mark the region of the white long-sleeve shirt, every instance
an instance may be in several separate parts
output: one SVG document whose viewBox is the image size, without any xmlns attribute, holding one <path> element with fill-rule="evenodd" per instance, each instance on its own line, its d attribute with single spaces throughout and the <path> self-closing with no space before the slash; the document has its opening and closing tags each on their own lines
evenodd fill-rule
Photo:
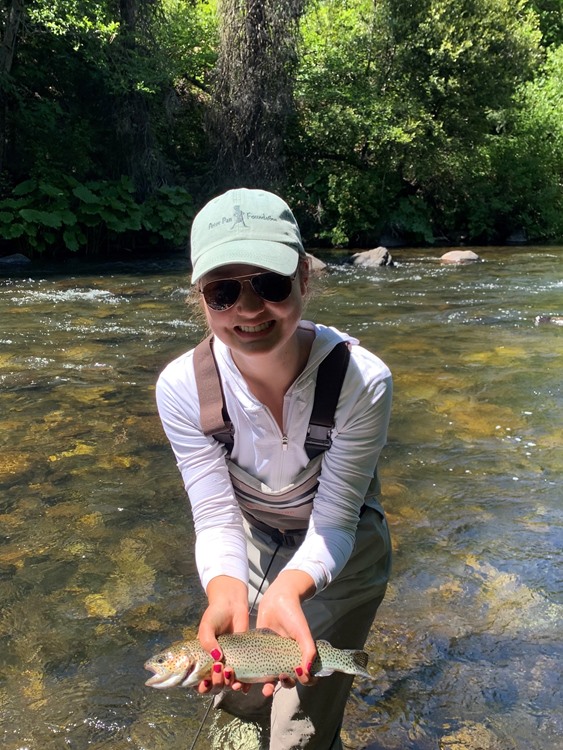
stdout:
<svg viewBox="0 0 563 750">
<path fill-rule="evenodd" d="M 340 340 L 352 343 L 350 360 L 337 407 L 331 446 L 323 456 L 318 488 L 306 537 L 285 568 L 306 571 L 321 591 L 341 572 L 352 551 L 362 503 L 378 504 L 366 496 L 374 476 L 379 455 L 386 441 L 391 406 L 392 384 L 390 371 L 378 357 L 359 346 L 358 341 L 331 328 L 304 321 L 299 325 L 316 333 L 307 365 L 286 393 L 284 400 L 283 434 L 271 413 L 251 392 L 225 345 L 215 337 L 214 351 L 222 382 L 227 409 L 236 431 L 231 460 L 275 491 L 288 486 L 309 462 L 304 445 L 313 403 L 318 365 Z M 192 350 L 170 362 L 159 377 L 156 389 L 157 403 L 163 426 L 173 449 L 191 504 L 196 534 L 196 562 L 203 587 L 215 576 L 226 575 L 248 582 L 248 566 L 242 517 L 229 475 L 224 447 L 202 432 Z"/>
</svg>

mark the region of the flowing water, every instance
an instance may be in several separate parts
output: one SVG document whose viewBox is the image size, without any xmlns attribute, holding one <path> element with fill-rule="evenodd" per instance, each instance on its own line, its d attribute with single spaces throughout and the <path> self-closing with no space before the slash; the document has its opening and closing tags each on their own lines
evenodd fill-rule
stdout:
<svg viewBox="0 0 563 750">
<path fill-rule="evenodd" d="M 563 742 L 563 570 L 561 377 L 563 329 L 551 323 L 535 325 L 535 316 L 563 314 L 562 248 L 479 249 L 483 262 L 462 266 L 439 265 L 433 252 L 397 251 L 397 267 L 362 271 L 332 260 L 307 316 L 354 334 L 389 364 L 395 376 L 395 401 L 389 442 L 380 461 L 385 499 L 396 549 L 392 582 L 368 641 L 372 681 L 356 680 L 346 714 L 343 736 L 346 748 L 382 750 L 554 750 Z M 144 686 L 143 661 L 155 651 L 186 634 L 194 635 L 204 602 L 194 568 L 192 527 L 180 477 L 156 416 L 153 388 L 158 372 L 170 359 L 194 345 L 204 332 L 186 308 L 187 270 L 184 260 L 171 259 L 156 264 L 67 267 L 63 276 L 39 268 L 0 278 L 0 747 L 4 750 L 188 750 L 207 704 L 191 691 L 158 692 Z M 199 747 L 210 747 L 207 722 Z"/>
</svg>

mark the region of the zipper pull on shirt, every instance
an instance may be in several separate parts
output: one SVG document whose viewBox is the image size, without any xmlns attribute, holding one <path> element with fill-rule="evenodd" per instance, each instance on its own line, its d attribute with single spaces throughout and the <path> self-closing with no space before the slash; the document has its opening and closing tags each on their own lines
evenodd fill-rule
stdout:
<svg viewBox="0 0 563 750">
<path fill-rule="evenodd" d="M 287 451 L 288 445 L 288 438 L 284 433 L 282 436 L 282 449 L 284 452 Z"/>
</svg>

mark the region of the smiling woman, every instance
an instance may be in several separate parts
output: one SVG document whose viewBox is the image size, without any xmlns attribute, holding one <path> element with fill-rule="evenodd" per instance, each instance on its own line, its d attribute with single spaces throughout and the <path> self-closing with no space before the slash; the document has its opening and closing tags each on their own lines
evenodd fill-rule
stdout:
<svg viewBox="0 0 563 750">
<path fill-rule="evenodd" d="M 387 585 L 390 562 L 390 537 L 378 496 L 377 461 L 386 439 L 391 397 L 391 376 L 384 362 L 335 329 L 301 320 L 309 282 L 309 264 L 293 214 L 282 198 L 264 191 L 241 189 L 229 191 L 208 203 L 194 219 L 191 237 L 192 283 L 197 289 L 212 336 L 207 352 L 213 364 L 204 379 L 199 347 L 179 357 L 164 370 L 157 383 L 157 401 L 163 425 L 175 453 L 191 504 L 196 534 L 196 562 L 208 602 L 199 627 L 199 642 L 214 661 L 212 672 L 196 686 L 200 693 L 223 691 L 218 705 L 232 714 L 261 723 L 270 750 L 341 748 L 340 727 L 353 676 L 338 674 L 316 685 L 312 667 L 318 654 L 315 640 L 326 639 L 339 648 L 362 648 Z M 251 688 L 224 655 L 219 637 L 254 627 L 267 628 L 298 643 L 290 677 L 285 673 L 277 679 Z M 217 378 L 217 409 L 231 438 L 226 442 L 207 426 L 207 403 L 203 395 Z M 341 352 L 342 378 L 337 378 L 332 364 L 335 351 Z"/>
</svg>

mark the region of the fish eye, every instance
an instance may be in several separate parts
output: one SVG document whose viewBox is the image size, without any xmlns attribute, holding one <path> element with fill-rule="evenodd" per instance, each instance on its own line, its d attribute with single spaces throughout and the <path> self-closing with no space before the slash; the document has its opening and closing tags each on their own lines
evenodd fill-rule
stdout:
<svg viewBox="0 0 563 750">
<path fill-rule="evenodd" d="M 158 657 L 157 662 L 159 664 L 163 664 L 165 661 L 165 657 L 161 656 L 162 657 Z"/>
</svg>

